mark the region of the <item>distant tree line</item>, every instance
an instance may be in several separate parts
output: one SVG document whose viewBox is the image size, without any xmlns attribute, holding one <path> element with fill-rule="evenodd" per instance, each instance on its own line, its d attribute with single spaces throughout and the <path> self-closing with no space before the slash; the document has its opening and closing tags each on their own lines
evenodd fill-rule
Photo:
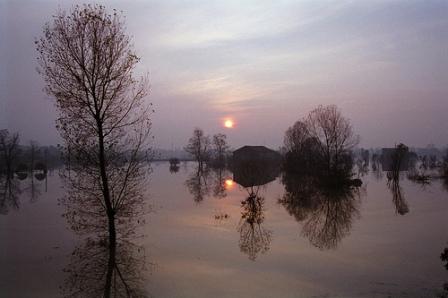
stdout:
<svg viewBox="0 0 448 298">
<path fill-rule="evenodd" d="M 59 148 L 52 146 L 41 146 L 35 141 L 31 141 L 26 145 L 21 145 L 19 133 L 12 133 L 7 130 L 0 130 L 0 174 L 12 178 L 14 172 L 31 172 L 37 170 L 46 171 L 62 164 L 61 154 Z"/>
</svg>

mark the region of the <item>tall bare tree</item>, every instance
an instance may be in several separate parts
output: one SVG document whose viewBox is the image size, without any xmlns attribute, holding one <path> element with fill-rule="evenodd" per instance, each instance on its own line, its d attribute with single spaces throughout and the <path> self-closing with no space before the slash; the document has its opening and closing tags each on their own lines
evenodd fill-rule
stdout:
<svg viewBox="0 0 448 298">
<path fill-rule="evenodd" d="M 55 103 L 59 113 L 57 128 L 65 142 L 65 148 L 70 148 L 71 170 L 77 174 L 69 176 L 68 180 L 74 191 L 78 188 L 91 193 L 91 197 L 97 200 L 99 207 L 107 214 L 110 240 L 114 243 L 116 238 L 115 223 L 115 214 L 119 213 L 142 174 L 140 159 L 150 133 L 151 122 L 150 117 L 152 110 L 144 99 L 149 90 L 147 78 L 135 79 L 133 72 L 136 65 L 140 60 L 133 50 L 130 37 L 126 34 L 122 15 L 114 10 L 112 14 L 108 13 L 103 5 L 73 6 L 70 12 L 60 11 L 54 16 L 52 22 L 45 25 L 43 29 L 43 35 L 36 43 L 38 54 L 39 70 L 46 82 L 46 92 L 55 98 Z M 71 199 L 77 199 L 75 194 Z"/>
<path fill-rule="evenodd" d="M 203 130 L 198 128 L 195 128 L 192 136 L 189 140 L 187 145 L 184 148 L 184 150 L 192 155 L 198 163 L 199 169 L 203 169 L 204 164 L 207 160 L 209 156 L 210 144 L 210 140 L 208 136 L 205 136 Z"/>
</svg>

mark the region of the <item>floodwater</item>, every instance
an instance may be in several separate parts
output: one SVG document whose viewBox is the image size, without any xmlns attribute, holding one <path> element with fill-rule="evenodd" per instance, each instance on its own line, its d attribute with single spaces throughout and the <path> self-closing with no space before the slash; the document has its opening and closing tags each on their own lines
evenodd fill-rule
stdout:
<svg viewBox="0 0 448 298">
<path fill-rule="evenodd" d="M 212 171 L 198 175 L 194 163 L 182 163 L 177 172 L 171 171 L 168 163 L 153 163 L 145 194 L 146 212 L 132 241 L 122 243 L 115 252 L 120 276 L 125 282 L 127 292 L 150 297 L 436 297 L 443 294 L 443 285 L 448 282 L 448 272 L 439 256 L 448 244 L 448 193 L 442 181 L 435 180 L 429 185 L 414 184 L 404 177 L 395 187 L 388 184 L 385 176 L 372 172 L 362 177 L 363 187 L 337 197 L 314 196 L 321 199 L 297 201 L 290 192 L 294 185 L 285 188 L 280 177 L 261 186 L 243 187 L 233 180 L 232 172 L 225 171 Z M 12 190 L 0 203 L 0 297 L 62 297 L 66 296 L 99 297 L 104 289 L 103 277 L 107 271 L 107 254 L 104 249 L 98 249 L 87 239 L 74 233 L 63 216 L 64 206 L 58 203 L 65 191 L 56 170 L 43 180 L 35 179 L 15 180 Z"/>
</svg>

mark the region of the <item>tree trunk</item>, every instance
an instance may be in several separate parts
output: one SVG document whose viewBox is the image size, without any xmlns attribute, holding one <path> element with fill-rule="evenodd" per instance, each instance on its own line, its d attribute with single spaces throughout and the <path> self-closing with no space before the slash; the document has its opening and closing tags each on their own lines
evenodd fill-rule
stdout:
<svg viewBox="0 0 448 298">
<path fill-rule="evenodd" d="M 111 293 L 113 274 L 114 270 L 116 266 L 116 244 L 114 243 L 115 244 L 109 246 L 109 257 L 107 270 L 105 287 L 104 292 L 104 297 L 107 298 L 111 297 Z"/>
<path fill-rule="evenodd" d="M 101 180 L 103 188 L 102 190 L 107 213 L 108 221 L 109 235 L 110 245 L 115 245 L 116 239 L 115 220 L 114 222 L 115 216 L 115 211 L 112 205 L 108 183 L 108 180 L 106 166 L 104 144 L 104 138 L 102 128 L 102 123 L 98 121 L 99 135 L 99 161 Z"/>
</svg>

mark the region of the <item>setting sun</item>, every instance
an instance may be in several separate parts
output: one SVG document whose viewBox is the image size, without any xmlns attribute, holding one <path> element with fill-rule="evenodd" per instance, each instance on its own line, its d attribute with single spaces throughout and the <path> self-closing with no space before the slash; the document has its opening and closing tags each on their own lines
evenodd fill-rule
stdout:
<svg viewBox="0 0 448 298">
<path fill-rule="evenodd" d="M 227 189 L 231 189 L 234 185 L 234 183 L 232 179 L 226 179 L 225 182 L 225 188 Z"/>
<path fill-rule="evenodd" d="M 226 121 L 225 119 L 224 126 L 224 127 L 229 128 L 233 128 L 234 124 L 234 123 L 231 119 L 227 119 Z"/>
</svg>

